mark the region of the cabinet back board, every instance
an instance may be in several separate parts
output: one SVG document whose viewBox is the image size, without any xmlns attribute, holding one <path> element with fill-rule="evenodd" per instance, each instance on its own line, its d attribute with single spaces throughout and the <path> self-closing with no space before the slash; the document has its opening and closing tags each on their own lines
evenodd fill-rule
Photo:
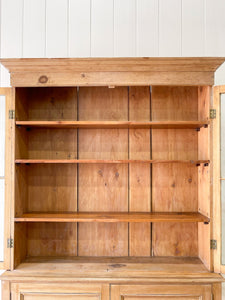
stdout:
<svg viewBox="0 0 225 300">
<path fill-rule="evenodd" d="M 15 217 L 20 216 L 25 213 L 42 212 L 158 212 L 201 212 L 210 217 L 210 191 L 206 194 L 208 183 L 209 166 L 198 166 L 194 164 L 174 163 L 151 164 L 150 163 L 122 163 L 104 164 L 100 163 L 80 164 L 17 164 L 15 171 L 16 198 Z M 207 87 L 157 86 L 125 86 L 112 88 L 104 87 L 55 87 L 16 88 L 16 121 L 144 121 L 203 121 L 208 120 L 209 93 Z M 15 262 L 17 266 L 25 257 L 108 256 L 154 256 L 201 257 L 208 268 L 210 265 L 210 249 L 205 247 L 210 237 L 210 225 L 191 223 L 63 223 L 58 224 L 49 222 L 15 224 L 15 242 L 23 246 L 17 246 Z M 193 160 L 210 159 L 209 154 L 205 149 L 209 147 L 208 128 L 195 129 L 107 128 L 75 128 L 71 129 L 42 127 L 16 126 L 16 159 L 58 159 L 151 160 Z M 202 239 L 202 234 L 206 235 L 207 241 Z M 205 191 L 203 198 L 199 190 Z"/>
</svg>

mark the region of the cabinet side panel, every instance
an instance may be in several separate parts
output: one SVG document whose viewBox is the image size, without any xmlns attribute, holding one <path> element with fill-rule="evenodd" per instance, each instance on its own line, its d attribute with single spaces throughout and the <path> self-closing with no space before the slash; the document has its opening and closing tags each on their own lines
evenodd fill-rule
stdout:
<svg viewBox="0 0 225 300">
<path fill-rule="evenodd" d="M 211 167 L 210 163 L 208 167 L 200 166 L 198 169 L 198 210 L 203 214 L 210 218 L 211 214 L 211 189 L 210 185 Z M 198 227 L 198 238 L 199 252 L 199 256 L 208 269 L 212 268 L 211 264 L 212 262 L 211 257 L 210 242 L 210 238 L 211 224 L 206 225 L 199 222 Z M 199 87 L 198 92 L 198 108 L 199 120 L 208 120 L 209 118 L 210 101 L 211 95 L 211 87 L 208 86 L 204 87 Z M 210 126 L 207 128 L 202 128 L 198 134 L 198 155 L 199 159 L 207 159 L 211 160 L 210 149 Z"/>
<path fill-rule="evenodd" d="M 26 258 L 27 254 L 27 224 L 25 223 L 15 223 L 14 228 L 14 267 L 16 267 Z"/>
<path fill-rule="evenodd" d="M 92 164 L 79 165 L 78 178 L 78 211 L 128 211 L 128 164 Z M 81 256 L 128 256 L 128 224 L 92 223 L 80 223 L 78 227 L 78 254 Z M 124 87 L 119 87 L 111 89 L 107 87 L 94 87 L 90 88 L 79 88 L 78 116 L 79 120 L 128 120 L 128 88 Z M 78 135 L 78 159 L 128 159 L 128 129 L 80 129 Z"/>
<path fill-rule="evenodd" d="M 195 165 L 177 164 L 157 164 L 152 166 L 152 211 L 186 212 L 197 211 L 198 207 L 198 169 Z M 198 91 L 197 87 L 152 87 L 152 117 L 154 121 L 159 120 L 184 120 L 189 121 L 198 119 Z M 198 234 L 198 228 L 196 223 L 189 224 L 165 223 L 152 224 L 152 247 L 153 255 L 160 256 L 198 256 L 198 244 L 197 240 Z M 198 139 L 197 132 L 192 129 L 167 129 L 165 130 L 152 130 L 152 159 L 179 159 L 190 160 L 198 158 Z"/>
<path fill-rule="evenodd" d="M 146 212 L 151 211 L 151 164 L 129 164 L 129 211 L 134 212 Z M 129 256 L 150 256 L 151 250 L 151 224 L 147 223 L 139 223 L 141 224 L 129 223 Z M 129 87 L 129 121 L 150 121 L 150 87 Z M 148 129 L 129 129 L 129 159 L 151 159 L 150 135 L 151 131 Z"/>
</svg>

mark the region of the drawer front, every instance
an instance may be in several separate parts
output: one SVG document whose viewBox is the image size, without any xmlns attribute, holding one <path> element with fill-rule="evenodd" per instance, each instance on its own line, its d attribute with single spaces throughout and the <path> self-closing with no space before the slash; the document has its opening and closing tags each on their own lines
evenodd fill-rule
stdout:
<svg viewBox="0 0 225 300">
<path fill-rule="evenodd" d="M 12 300 L 73 300 L 109 300 L 109 285 L 92 284 L 64 283 L 53 284 L 51 283 L 47 284 L 35 283 L 11 283 L 11 295 Z"/>
<path fill-rule="evenodd" d="M 121 286 L 117 285 L 112 285 L 111 290 L 111 300 L 171 300 L 211 300 L 212 293 L 211 292 L 211 285 L 165 285 L 122 285 Z"/>
</svg>

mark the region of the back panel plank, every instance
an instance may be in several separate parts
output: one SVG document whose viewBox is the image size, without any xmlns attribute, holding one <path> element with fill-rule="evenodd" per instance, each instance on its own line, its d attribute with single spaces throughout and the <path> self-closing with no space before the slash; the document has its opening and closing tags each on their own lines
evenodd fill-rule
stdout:
<svg viewBox="0 0 225 300">
<path fill-rule="evenodd" d="M 16 128 L 16 140 L 17 144 L 16 151 L 16 158 L 41 159 L 77 159 L 77 129 L 58 129 L 54 128 L 50 129 L 42 128 L 30 128 L 28 129 L 24 128 Z"/>
<path fill-rule="evenodd" d="M 104 164 L 86 164 L 84 165 L 79 165 L 78 194 L 79 194 L 78 207 L 78 211 L 128 211 L 128 164 L 122 164 L 108 165 Z M 128 224 L 91 224 L 85 223 L 79 224 L 78 241 L 78 252 L 79 256 L 128 256 Z M 80 88 L 79 93 L 78 116 L 80 120 L 128 120 L 128 89 L 125 87 L 110 89 L 107 87 L 101 87 L 97 88 Z M 78 136 L 78 151 L 79 159 L 128 159 L 128 129 L 92 129 L 90 130 L 80 129 Z"/>
<path fill-rule="evenodd" d="M 179 164 L 160 164 L 152 166 L 152 211 L 169 211 L 174 212 L 197 211 L 198 207 L 198 168 L 195 166 Z M 164 120 L 198 120 L 198 87 L 152 87 L 152 111 L 153 121 Z M 175 224 L 162 223 L 160 224 L 153 224 L 152 228 L 152 255 L 159 256 L 169 255 L 174 256 L 198 256 L 198 242 L 197 244 L 198 229 L 197 224 Z M 152 129 L 152 159 L 189 159 L 191 160 L 198 159 L 198 136 L 196 131 L 192 129 L 178 129 L 180 130 L 170 129 L 164 130 Z"/>
<path fill-rule="evenodd" d="M 150 176 L 151 168 L 151 164 L 129 164 L 129 211 L 147 212 L 151 212 L 151 180 Z M 129 121 L 150 121 L 150 87 L 129 87 Z M 144 223 L 136 224 L 129 223 L 129 256 L 150 256 L 151 250 L 151 224 Z M 150 150 L 150 129 L 129 129 L 129 159 L 151 159 Z"/>
<path fill-rule="evenodd" d="M 77 88 L 71 87 L 45 87 L 43 88 L 38 87 L 34 88 L 26 88 L 25 93 L 23 88 L 17 88 L 18 94 L 16 101 L 17 102 L 16 107 L 16 120 L 25 120 L 26 117 L 29 120 L 47 120 L 51 121 L 56 120 L 76 120 L 77 114 Z M 24 106 L 28 114 L 25 115 L 23 112 Z"/>
<path fill-rule="evenodd" d="M 31 223 L 27 225 L 27 257 L 40 256 L 77 256 L 77 224 L 75 223 Z"/>
<path fill-rule="evenodd" d="M 26 166 L 27 170 L 27 195 L 28 193 L 27 203 L 26 207 L 28 212 L 72 212 L 77 212 L 77 166 L 75 165 L 65 164 L 59 165 L 55 164 L 37 165 L 32 165 Z"/>
</svg>

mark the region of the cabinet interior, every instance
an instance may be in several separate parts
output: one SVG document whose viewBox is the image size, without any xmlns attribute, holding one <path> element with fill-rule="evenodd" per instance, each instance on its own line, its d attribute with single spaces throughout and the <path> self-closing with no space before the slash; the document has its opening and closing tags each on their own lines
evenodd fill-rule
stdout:
<svg viewBox="0 0 225 300">
<path fill-rule="evenodd" d="M 206 86 L 125 86 L 112 88 L 106 87 L 40 87 L 16 88 L 15 166 L 15 190 L 14 263 L 16 267 L 22 262 L 34 259 L 38 261 L 56 259 L 62 262 L 69 258 L 75 260 L 83 257 L 88 261 L 103 257 L 124 260 L 129 258 L 152 261 L 160 257 L 183 259 L 199 258 L 207 268 L 211 269 L 210 246 L 210 222 L 195 220 L 182 222 L 182 213 L 203 216 L 210 219 L 210 168 L 209 109 L 211 88 Z M 174 213 L 174 221 L 141 222 L 142 213 L 154 213 L 157 220 L 157 213 L 165 215 Z M 68 221 L 67 217 L 75 213 L 99 214 L 99 220 Z M 120 220 L 107 222 L 107 213 L 118 213 Z M 130 222 L 123 221 L 123 213 L 134 213 L 133 218 Z M 150 123 L 159 122 L 158 127 Z M 139 219 L 137 223 L 135 212 Z"/>
</svg>

